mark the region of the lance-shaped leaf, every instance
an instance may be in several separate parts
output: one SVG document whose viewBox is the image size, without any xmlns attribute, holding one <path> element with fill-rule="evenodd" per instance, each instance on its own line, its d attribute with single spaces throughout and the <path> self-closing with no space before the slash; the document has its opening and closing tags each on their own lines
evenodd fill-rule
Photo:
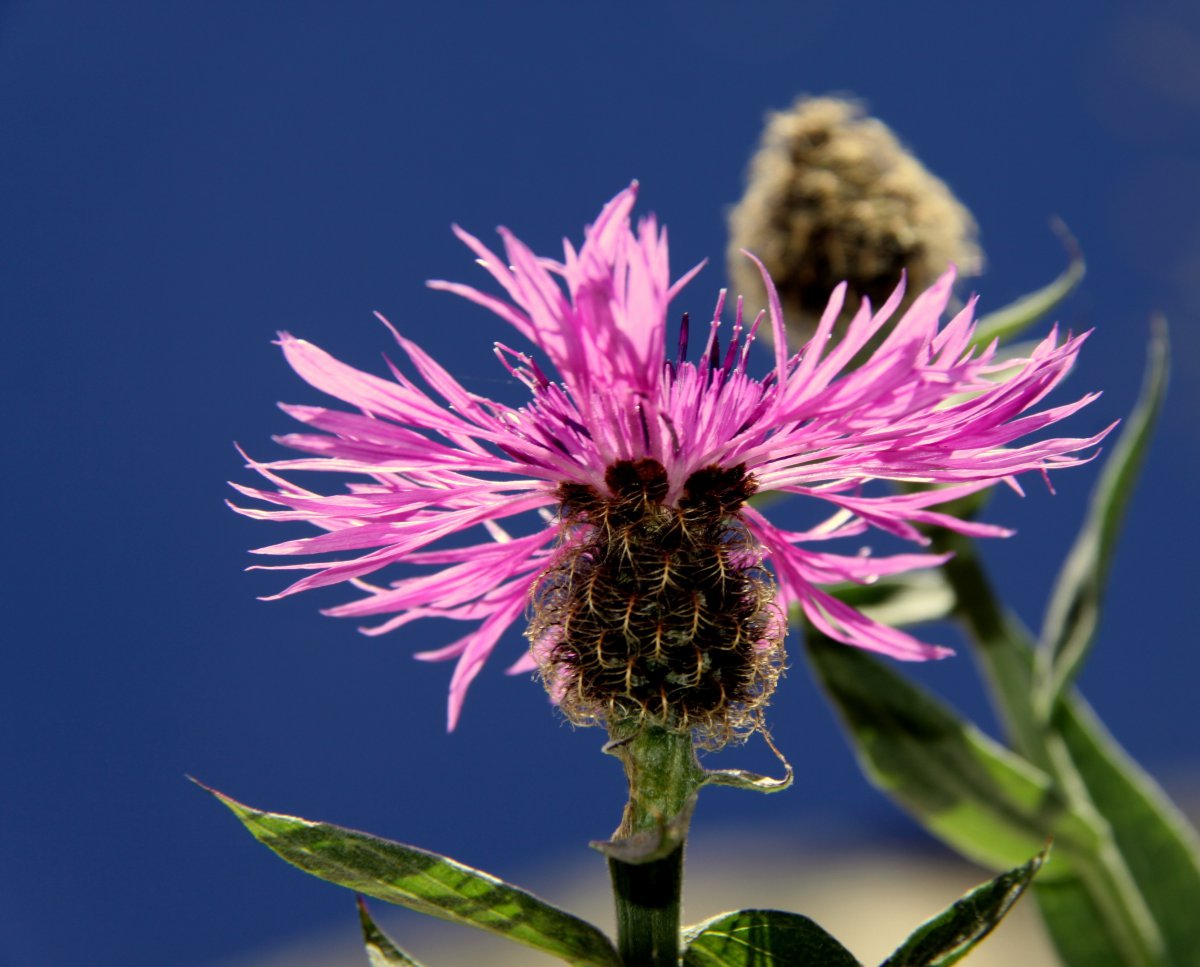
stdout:
<svg viewBox="0 0 1200 967">
<path fill-rule="evenodd" d="M 370 916 L 364 901 L 360 896 L 357 902 L 364 942 L 371 967 L 422 967 L 422 965 L 399 947 L 376 925 Z"/>
<path fill-rule="evenodd" d="M 550 954 L 579 967 L 619 967 L 620 960 L 611 942 L 594 926 L 510 884 L 441 855 L 338 826 L 253 809 L 214 790 L 208 790 L 227 806 L 256 838 L 288 862 L 313 875 L 364 894 L 440 918 L 483 929 Z"/>
<path fill-rule="evenodd" d="M 1051 865 L 1056 872 L 1052 882 L 1044 873 L 1034 885 L 1034 892 L 1063 961 L 1071 967 L 1129 967 L 1145 961 L 1121 955 L 1121 940 L 1115 933 L 1122 925 L 1110 910 L 1115 903 L 1128 910 L 1147 909 L 1166 950 L 1166 963 L 1179 966 L 1193 964 L 1200 937 L 1200 840 L 1157 783 L 1134 763 L 1104 727 L 1083 697 L 1069 687 L 1062 695 L 1050 726 L 1050 739 L 1067 751 L 1074 795 L 1088 797 L 1091 809 L 1103 819 L 1103 837 L 1084 863 L 1072 863 L 1060 849 Z M 960 603 L 961 615 L 978 646 L 978 654 L 1015 736 L 1024 745 L 1043 740 L 1045 727 L 1033 722 L 1031 701 L 1035 650 L 1033 641 L 1017 620 L 1005 620 L 970 542 L 938 535 L 934 546 L 957 551 L 945 569 Z"/>
<path fill-rule="evenodd" d="M 1122 953 L 1120 939 L 1113 933 L 1111 921 L 1098 905 L 1085 879 L 1077 875 L 1059 878 L 1052 882 L 1039 882 L 1034 885 L 1033 892 L 1046 927 L 1063 967 L 1133 967 L 1137 964 Z"/>
<path fill-rule="evenodd" d="M 1064 701 L 1054 724 L 1097 812 L 1105 819 L 1112 844 L 1132 878 L 1132 885 L 1154 922 L 1154 928 L 1166 949 L 1166 963 L 1182 967 L 1194 963 L 1200 943 L 1200 838 L 1161 789 L 1124 751 L 1102 725 L 1086 702 L 1078 697 Z M 1078 905 L 1063 885 L 1054 902 L 1062 912 L 1059 918 L 1047 908 L 1045 916 L 1055 935 L 1068 933 Z M 1103 965 L 1105 960 L 1080 958 L 1068 960 L 1073 965 Z M 1038 890 L 1047 885 L 1039 879 Z M 1057 928 L 1052 920 L 1063 920 Z"/>
<path fill-rule="evenodd" d="M 1106 580 L 1123 517 L 1147 450 L 1166 389 L 1169 351 L 1166 322 L 1158 318 L 1154 324 L 1149 348 L 1146 373 L 1137 405 L 1127 421 L 1092 494 L 1086 519 L 1061 571 L 1052 594 L 1042 632 L 1037 665 L 1038 712 L 1048 719 L 1063 689 L 1075 678 L 1095 638 Z"/>
<path fill-rule="evenodd" d="M 987 346 L 993 339 L 1003 343 L 1009 341 L 1052 311 L 1074 290 L 1085 274 L 1085 263 L 1074 239 L 1061 223 L 1055 226 L 1067 249 L 1070 261 L 1066 270 L 1051 283 L 1018 299 L 1007 306 L 983 316 L 978 320 L 972 343 L 977 346 Z"/>
<path fill-rule="evenodd" d="M 813 921 L 801 915 L 782 911 L 749 909 L 721 915 L 685 930 L 683 967 L 861 967 L 860 962 L 838 941 Z"/>
<path fill-rule="evenodd" d="M 1015 868 L 1040 851 L 1051 832 L 1084 844 L 1092 840 L 1091 828 L 1065 808 L 1045 774 L 990 738 L 878 660 L 857 649 L 845 647 L 808 628 L 806 636 L 810 658 L 821 683 L 839 711 L 865 775 L 935 834 L 968 858 L 998 870 Z"/>
<path fill-rule="evenodd" d="M 946 910 L 921 926 L 885 962 L 881 967 L 946 967 L 957 962 L 973 949 L 996 927 L 1033 880 L 1045 858 L 1044 851 L 1020 867 L 1002 874 L 970 891 Z"/>
</svg>

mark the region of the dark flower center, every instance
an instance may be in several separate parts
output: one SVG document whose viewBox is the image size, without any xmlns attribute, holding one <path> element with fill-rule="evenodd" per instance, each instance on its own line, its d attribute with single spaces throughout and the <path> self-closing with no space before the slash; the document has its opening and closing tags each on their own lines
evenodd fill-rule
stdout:
<svg viewBox="0 0 1200 967">
<path fill-rule="evenodd" d="M 758 547 L 738 513 L 756 486 L 743 467 L 706 467 L 690 475 L 675 506 L 664 503 L 670 484 L 664 467 L 653 459 L 615 462 L 606 472 L 607 495 L 581 484 L 561 484 L 562 517 L 569 546 L 537 583 L 530 633 L 545 681 L 569 719 L 580 724 L 648 719 L 676 730 L 695 730 L 700 741 L 715 747 L 754 730 L 783 665 L 776 615 L 772 610 L 774 583 L 761 565 Z"/>
</svg>

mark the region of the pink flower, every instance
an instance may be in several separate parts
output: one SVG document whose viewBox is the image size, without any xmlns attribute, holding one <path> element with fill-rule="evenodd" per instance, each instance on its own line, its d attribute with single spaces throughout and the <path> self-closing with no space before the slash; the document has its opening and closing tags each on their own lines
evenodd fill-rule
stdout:
<svg viewBox="0 0 1200 967">
<path fill-rule="evenodd" d="M 534 356 L 497 342 L 498 359 L 529 390 L 529 402 L 516 409 L 469 392 L 418 346 L 392 331 L 427 390 L 392 365 L 390 379 L 360 372 L 287 332 L 278 339 L 292 368 L 310 385 L 352 406 L 353 412 L 314 406 L 282 406 L 307 429 L 280 439 L 305 458 L 250 464 L 274 489 L 235 485 L 242 494 L 282 509 L 236 509 L 251 517 L 312 523 L 325 533 L 258 549 L 266 555 L 338 555 L 283 567 L 310 572 L 275 597 L 346 581 L 365 594 L 326 613 L 381 622 L 363 630 L 376 635 L 428 616 L 463 621 L 468 633 L 419 659 L 456 661 L 448 704 L 451 729 L 459 717 L 466 690 L 509 627 L 530 607 L 533 593 L 554 596 L 564 564 L 608 522 L 597 508 L 632 498 L 615 481 L 640 473 L 636 500 L 683 521 L 701 479 L 717 470 L 740 491 L 712 512 L 737 526 L 740 568 L 771 568 L 779 613 L 797 604 L 818 628 L 841 642 L 908 661 L 942 657 L 950 651 L 874 622 L 820 588 L 935 566 L 946 558 L 932 554 L 836 554 L 826 543 L 877 529 L 924 544 L 915 524 L 939 524 L 974 536 L 1008 536 L 1001 527 L 956 519 L 930 508 L 1024 473 L 1074 465 L 1103 437 L 1028 439 L 1096 398 L 1036 410 L 1071 367 L 1085 337 L 1050 334 L 1026 358 L 998 361 L 994 348 L 971 350 L 974 300 L 941 327 L 953 277 L 950 271 L 920 296 L 863 363 L 847 366 L 886 324 L 904 295 L 901 286 L 877 312 L 864 303 L 840 342 L 830 348 L 830 331 L 842 307 L 844 285 L 835 290 L 814 337 L 789 359 L 778 300 L 764 270 L 774 337 L 774 363 L 761 379 L 748 373 L 750 347 L 762 317 L 745 326 L 740 305 L 724 348 L 718 339 L 726 293 L 721 292 L 698 359 L 690 362 L 687 315 L 676 354 L 666 354 L 667 307 L 699 268 L 670 283 L 666 236 L 651 216 L 630 227 L 636 184 L 607 203 L 577 251 L 567 243 L 562 263 L 536 256 L 505 229 L 503 258 L 457 227 L 455 231 L 503 291 L 503 297 L 451 282 L 430 283 L 487 307 L 535 348 Z M 798 494 L 829 509 L 825 521 L 802 532 L 783 530 L 741 499 L 753 491 Z M 568 633 L 561 613 L 535 623 L 535 647 L 518 658 L 510 672 L 530 671 Z M 279 474 L 314 470 L 353 477 L 342 494 L 306 490 Z M 873 480 L 945 484 L 915 493 L 863 493 Z M 382 587 L 365 577 L 399 561 L 423 570 Z M 443 541 L 470 531 L 474 540 Z M 755 635 L 776 634 L 759 622 Z M 678 574 L 662 567 L 664 584 Z"/>
</svg>

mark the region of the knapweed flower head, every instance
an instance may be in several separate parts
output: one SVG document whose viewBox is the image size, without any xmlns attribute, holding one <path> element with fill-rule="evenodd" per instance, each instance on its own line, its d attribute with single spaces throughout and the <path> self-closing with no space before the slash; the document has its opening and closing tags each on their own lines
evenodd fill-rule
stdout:
<svg viewBox="0 0 1200 967">
<path fill-rule="evenodd" d="M 881 120 L 867 115 L 862 105 L 850 99 L 828 97 L 799 97 L 789 109 L 770 114 L 749 168 L 745 194 L 729 214 L 730 236 L 728 269 L 735 288 L 754 306 L 766 306 L 766 294 L 755 268 L 740 252 L 748 249 L 763 261 L 777 288 L 793 344 L 811 335 L 836 284 L 847 282 L 842 323 L 849 321 L 863 296 L 879 303 L 891 293 L 904 274 L 911 300 L 953 263 L 961 276 L 978 275 L 982 265 L 975 220 L 946 184 L 924 166 Z"/>
<path fill-rule="evenodd" d="M 1026 358 L 997 360 L 994 347 L 972 350 L 973 302 L 941 326 L 953 278 L 948 271 L 893 321 L 903 284 L 877 310 L 864 300 L 839 343 L 830 338 L 846 289 L 836 288 L 812 340 L 789 356 L 779 302 L 763 269 L 770 311 L 748 322 L 737 302 L 728 338 L 721 338 L 724 291 L 700 340 L 684 313 L 677 345 L 667 352 L 668 307 L 699 268 L 670 281 L 666 235 L 650 216 L 631 226 L 636 184 L 606 204 L 578 250 L 567 242 L 561 262 L 537 256 L 503 228 L 503 257 L 456 228 L 503 295 L 443 281 L 430 284 L 488 308 L 530 345 L 532 352 L 497 342 L 498 360 L 529 394 L 516 408 L 469 391 L 418 346 L 393 329 L 399 348 L 427 389 L 390 363 L 390 379 L 365 373 L 284 332 L 279 341 L 289 363 L 306 382 L 354 409 L 284 405 L 307 429 L 279 440 L 307 457 L 251 464 L 272 487 L 236 489 L 277 509 L 241 509 L 252 517 L 312 523 L 325 533 L 259 549 L 267 555 L 339 555 L 284 566 L 309 572 L 277 596 L 346 581 L 363 595 L 327 613 L 377 621 L 366 633 L 381 634 L 426 617 L 464 622 L 467 634 L 419 659 L 457 661 L 450 685 L 449 718 L 453 728 L 468 688 L 508 628 L 528 612 L 531 644 L 509 671 L 538 671 L 555 701 L 575 723 L 653 720 L 717 746 L 758 726 L 783 664 L 784 615 L 797 606 L 818 629 L 840 642 L 908 661 L 941 657 L 949 651 L 869 619 L 822 588 L 939 565 L 944 555 L 836 553 L 830 543 L 877 529 L 922 545 L 918 525 L 940 525 L 975 536 L 1005 536 L 1003 528 L 955 518 L 931 508 L 1024 473 L 1075 465 L 1101 437 L 1028 439 L 1092 400 L 1036 409 L 1072 366 L 1084 337 L 1049 335 Z M 798 496 L 824 511 L 818 524 L 800 531 L 784 529 L 746 501 L 771 490 Z M 297 470 L 351 477 L 343 493 L 310 491 L 289 479 Z M 764 323 L 774 329 L 773 361 L 757 376 L 750 346 Z M 367 578 L 396 562 L 421 569 L 386 585 Z M 943 485 L 901 493 L 869 487 L 879 480 Z M 889 323 L 880 345 L 852 370 L 847 365 Z"/>
</svg>

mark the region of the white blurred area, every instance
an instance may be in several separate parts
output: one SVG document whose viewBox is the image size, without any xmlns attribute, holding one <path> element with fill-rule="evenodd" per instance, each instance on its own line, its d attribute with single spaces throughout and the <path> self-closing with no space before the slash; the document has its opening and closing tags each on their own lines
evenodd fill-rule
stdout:
<svg viewBox="0 0 1200 967">
<path fill-rule="evenodd" d="M 985 872 L 941 853 L 889 849 L 825 852 L 761 834 L 709 836 L 689 849 L 685 879 L 684 922 L 694 923 L 734 908 L 777 908 L 806 914 L 835 936 L 866 965 L 880 964 L 912 930 L 988 877 Z M 557 964 L 561 961 L 477 930 L 400 911 L 380 901 L 369 901 L 372 915 L 393 940 L 428 967 L 532 967 Z M 612 933 L 613 920 L 606 868 L 599 854 L 585 855 L 578 860 L 524 879 L 520 885 Z M 359 937 L 353 902 L 346 893 L 346 929 L 312 935 L 258 955 L 222 962 L 212 967 L 366 967 L 368 962 Z M 1055 967 L 1058 963 L 1044 935 L 1034 901 L 1027 895 L 968 959 L 972 967 Z"/>
</svg>

